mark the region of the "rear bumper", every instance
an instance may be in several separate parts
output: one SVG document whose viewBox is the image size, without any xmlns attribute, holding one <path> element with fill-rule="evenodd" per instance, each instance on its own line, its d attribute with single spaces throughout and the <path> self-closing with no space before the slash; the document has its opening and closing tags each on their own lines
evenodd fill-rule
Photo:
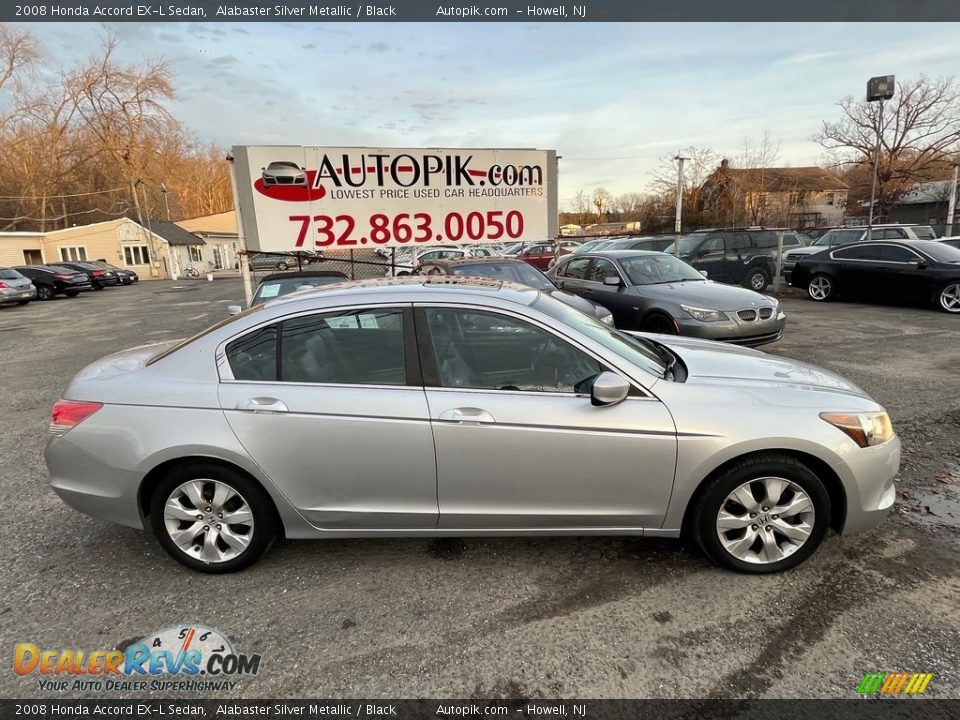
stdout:
<svg viewBox="0 0 960 720">
<path fill-rule="evenodd" d="M 36 298 L 37 292 L 35 286 L 31 285 L 28 287 L 15 287 L 0 288 L 0 302 L 17 302 L 25 300 L 31 300 Z"/>
<path fill-rule="evenodd" d="M 91 456 L 61 436 L 52 436 L 48 442 L 45 455 L 51 487 L 67 505 L 91 517 L 143 530 L 143 524 L 138 503 L 138 490 L 142 477 L 138 474 L 113 467 Z"/>
</svg>

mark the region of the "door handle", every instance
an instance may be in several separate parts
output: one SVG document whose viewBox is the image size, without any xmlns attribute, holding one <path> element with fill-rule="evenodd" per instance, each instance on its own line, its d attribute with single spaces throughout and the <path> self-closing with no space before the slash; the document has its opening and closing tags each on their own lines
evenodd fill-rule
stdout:
<svg viewBox="0 0 960 720">
<path fill-rule="evenodd" d="M 490 413 L 480 408 L 465 407 L 446 410 L 440 413 L 437 419 L 467 424 L 495 423 L 495 419 Z"/>
<path fill-rule="evenodd" d="M 242 411 L 251 411 L 257 413 L 273 413 L 288 412 L 288 408 L 285 403 L 278 399 L 270 397 L 256 397 L 240 401 L 235 408 Z"/>
</svg>

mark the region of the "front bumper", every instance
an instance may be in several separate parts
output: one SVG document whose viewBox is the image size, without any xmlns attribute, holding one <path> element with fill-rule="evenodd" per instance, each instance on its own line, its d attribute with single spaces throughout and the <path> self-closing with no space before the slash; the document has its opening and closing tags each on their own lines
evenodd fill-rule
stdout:
<svg viewBox="0 0 960 720">
<path fill-rule="evenodd" d="M 895 436 L 890 441 L 882 445 L 866 448 L 858 448 L 845 458 L 851 481 L 845 484 L 847 504 L 845 521 L 842 530 L 845 535 L 862 532 L 875 528 L 888 514 L 896 499 L 895 478 L 899 470 L 901 455 L 901 441 Z"/>
<path fill-rule="evenodd" d="M 781 311 L 777 315 L 766 320 L 745 321 L 731 319 L 718 322 L 702 322 L 692 318 L 675 318 L 680 335 L 726 342 L 754 347 L 779 340 L 782 336 L 786 322 L 786 315 Z"/>
</svg>

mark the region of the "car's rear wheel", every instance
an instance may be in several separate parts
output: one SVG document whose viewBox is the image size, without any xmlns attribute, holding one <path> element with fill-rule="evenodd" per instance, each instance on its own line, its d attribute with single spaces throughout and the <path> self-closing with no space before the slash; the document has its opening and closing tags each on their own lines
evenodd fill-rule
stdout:
<svg viewBox="0 0 960 720">
<path fill-rule="evenodd" d="M 647 316 L 642 323 L 642 330 L 646 332 L 662 334 L 677 334 L 677 329 L 673 320 L 665 314 L 660 312 L 656 312 Z"/>
<path fill-rule="evenodd" d="M 762 292 L 766 289 L 770 282 L 770 274 L 762 267 L 754 267 L 750 268 L 744 281 L 744 287 L 758 292 Z"/>
<path fill-rule="evenodd" d="M 704 486 L 695 500 L 689 528 L 706 555 L 716 563 L 736 571 L 754 574 L 778 572 L 794 567 L 809 557 L 821 543 L 829 524 L 830 512 L 829 496 L 821 480 L 804 464 L 790 456 L 774 453 L 745 459 L 728 468 Z"/>
<path fill-rule="evenodd" d="M 44 285 L 38 285 L 37 288 L 37 296 L 39 300 L 51 300 L 54 298 L 55 294 L 53 287 Z"/>
<path fill-rule="evenodd" d="M 807 289 L 808 295 L 812 300 L 820 302 L 826 301 L 832 299 L 835 294 L 835 286 L 832 278 L 824 274 L 816 274 L 811 278 Z"/>
<path fill-rule="evenodd" d="M 941 290 L 938 296 L 939 306 L 943 311 L 954 314 L 960 313 L 960 281 L 950 281 Z"/>
<path fill-rule="evenodd" d="M 211 463 L 192 463 L 174 469 L 163 478 L 152 495 L 150 507 L 150 521 L 158 541 L 175 560 L 192 569 L 208 573 L 226 573 L 246 568 L 258 559 L 274 540 L 277 529 L 274 511 L 269 497 L 261 487 L 239 472 Z"/>
<path fill-rule="evenodd" d="M 286 262 L 280 261 L 277 265 L 277 269 L 281 271 L 283 271 L 287 270 L 289 266 Z"/>
</svg>

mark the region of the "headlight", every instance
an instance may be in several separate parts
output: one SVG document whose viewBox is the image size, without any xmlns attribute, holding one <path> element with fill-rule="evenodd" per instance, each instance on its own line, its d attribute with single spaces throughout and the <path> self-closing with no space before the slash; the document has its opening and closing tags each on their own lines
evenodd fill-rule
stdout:
<svg viewBox="0 0 960 720">
<path fill-rule="evenodd" d="M 882 444 L 892 439 L 894 434 L 888 414 L 884 411 L 876 412 L 847 413 L 837 412 L 824 412 L 819 414 L 822 419 L 844 432 L 862 448 Z"/>
<path fill-rule="evenodd" d="M 612 313 L 608 309 L 606 311 L 598 315 L 598 320 L 603 323 L 612 326 L 614 325 L 614 321 Z"/>
<path fill-rule="evenodd" d="M 699 308 L 686 305 L 680 305 L 681 309 L 699 321 L 706 322 L 723 321 L 728 319 L 725 314 L 716 310 Z"/>
</svg>

